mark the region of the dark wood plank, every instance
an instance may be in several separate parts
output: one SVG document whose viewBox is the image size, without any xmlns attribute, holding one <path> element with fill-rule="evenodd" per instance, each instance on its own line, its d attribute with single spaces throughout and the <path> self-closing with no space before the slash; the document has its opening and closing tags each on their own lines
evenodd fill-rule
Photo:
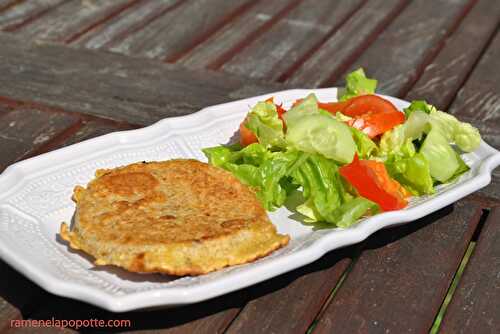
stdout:
<svg viewBox="0 0 500 334">
<path fill-rule="evenodd" d="M 344 74 L 360 67 L 364 68 L 369 75 L 379 80 L 379 93 L 396 96 L 404 95 L 409 85 L 419 72 L 419 68 L 425 64 L 427 59 L 432 57 L 435 53 L 441 47 L 445 37 L 450 34 L 463 17 L 470 9 L 475 0 L 441 0 L 435 1 L 417 0 L 411 2 L 404 10 L 378 37 L 364 53 L 341 75 L 326 81 L 323 85 L 344 86 L 343 78 Z"/>
<path fill-rule="evenodd" d="M 24 1 L 16 3 L 0 13 L 0 30 L 13 31 L 27 23 L 31 22 L 49 12 L 65 1 L 63 0 L 41 0 L 39 1 Z"/>
<path fill-rule="evenodd" d="M 41 320 L 45 321 L 55 319 L 61 321 L 96 319 L 101 320 L 103 311 L 85 303 L 66 298 L 57 297 L 43 291 L 36 302 L 35 307 L 24 319 Z M 88 332 L 95 333 L 110 332 L 109 328 L 79 328 L 75 327 L 59 328 L 55 327 L 37 328 L 22 327 L 20 328 L 12 328 L 9 334 L 16 334 L 33 333 L 35 329 L 37 333 L 47 334 L 58 333 L 69 333 Z M 117 331 L 116 327 L 110 329 Z"/>
<path fill-rule="evenodd" d="M 424 99 L 444 110 L 446 110 L 471 71 L 487 45 L 498 26 L 500 19 L 500 2 L 493 2 L 486 0 L 479 0 L 457 29 L 446 42 L 444 47 L 437 56 L 425 69 L 422 75 L 406 96 L 407 100 L 420 99 Z M 494 87 L 498 87 L 499 80 Z M 490 70 L 495 67 L 489 67 Z"/>
<path fill-rule="evenodd" d="M 3 171 L 8 165 L 21 158 L 25 157 L 67 129 L 79 124 L 79 118 L 75 116 L 62 113 L 49 113 L 34 109 L 29 109 L 16 109 L 5 114 L 0 119 L 0 145 L 2 148 L 2 153 L 0 156 L 0 171 Z"/>
<path fill-rule="evenodd" d="M 0 333 L 2 333 L 11 327 L 11 321 L 22 319 L 24 314 L 29 313 L 33 305 L 34 301 L 39 300 L 43 291 L 0 259 L 0 274 L 2 278 L 0 281 Z"/>
<path fill-rule="evenodd" d="M 126 333 L 152 333 L 172 334 L 195 333 L 204 334 L 223 333 L 248 299 L 245 294 L 245 291 L 240 291 L 205 302 L 171 310 L 159 311 L 152 312 L 146 315 L 142 312 L 129 313 L 122 315 L 126 319 L 131 319 L 134 327 Z"/>
<path fill-rule="evenodd" d="M 283 330 L 287 333 L 292 332 L 300 332 L 308 326 L 350 262 L 350 258 L 356 251 L 356 246 L 329 253 L 314 263 L 246 289 L 241 290 L 207 301 L 179 308 L 148 311 L 129 312 L 117 314 L 105 311 L 83 303 L 51 295 L 29 316 L 34 319 L 82 319 L 95 318 L 107 320 L 112 319 L 127 319 L 131 321 L 131 328 L 127 328 L 126 332 L 141 333 L 221 333 L 226 332 L 230 324 L 229 332 L 259 332 L 273 330 Z M 292 315 L 287 312 L 287 305 L 293 312 L 293 319 L 288 318 Z M 266 313 L 269 317 L 263 324 L 257 321 L 266 319 Z M 293 302 L 295 306 L 288 304 L 280 298 L 284 298 L 289 303 Z M 234 323 L 233 320 L 239 313 L 240 315 Z M 272 311 L 273 307 L 278 310 Z M 253 315 L 257 317 L 252 319 Z"/>
<path fill-rule="evenodd" d="M 426 332 L 430 329 L 451 281 L 473 234 L 481 215 L 480 207 L 471 203 L 461 201 L 422 219 L 376 233 L 368 239 L 364 246 L 364 251 L 318 322 L 315 333 L 379 333 Z"/>
<path fill-rule="evenodd" d="M 100 21 L 125 9 L 139 0 L 116 0 L 112 1 L 102 0 L 93 0 L 91 1 L 74 1 L 66 2 L 30 24 L 27 24 L 14 32 L 24 39 L 36 39 L 56 41 L 70 41 L 76 36 L 82 33 Z"/>
<path fill-rule="evenodd" d="M 0 97 L 18 101 L 30 101 L 64 109 L 142 125 L 146 125 L 165 117 L 187 114 L 197 111 L 207 106 L 279 89 L 281 86 L 256 82 L 244 78 L 203 71 L 192 71 L 179 66 L 114 54 L 89 50 L 79 50 L 57 45 L 37 44 L 26 43 L 4 33 L 0 38 L 0 43 L 3 47 L 0 56 Z"/>
<path fill-rule="evenodd" d="M 298 5 L 300 1 L 280 0 L 272 1 L 260 1 L 241 16 L 231 21 L 203 42 L 197 45 L 196 47 L 180 57 L 177 61 L 190 67 L 199 69 L 203 68 L 207 68 L 212 64 L 221 62 L 226 58 L 254 40 L 271 27 L 283 16 Z"/>
<path fill-rule="evenodd" d="M 91 30 L 71 41 L 72 45 L 84 46 L 85 48 L 96 49 L 107 46 L 114 41 L 123 39 L 126 36 L 139 30 L 156 19 L 160 19 L 162 15 L 182 4 L 183 0 L 147 0 L 136 3 L 127 8 L 112 18 L 97 25 Z"/>
<path fill-rule="evenodd" d="M 456 98 L 449 109 L 449 112 L 460 117 L 467 117 L 470 119 L 474 119 L 478 122 L 500 129 L 500 93 L 498 89 L 500 86 L 500 72 L 494 69 L 500 68 L 500 33 L 497 33 L 490 45 L 464 85 L 459 91 Z"/>
<path fill-rule="evenodd" d="M 248 290 L 253 297 L 245 306 L 228 328 L 227 333 L 305 333 L 311 325 L 351 262 L 353 256 L 358 253 L 356 245 L 341 250 L 337 250 L 329 253 L 319 260 L 308 266 L 259 285 Z"/>
<path fill-rule="evenodd" d="M 163 309 L 121 313 L 112 313 L 84 303 L 52 295 L 47 295 L 44 302 L 29 316 L 33 319 L 49 319 L 53 317 L 57 319 L 88 319 L 95 318 L 105 320 L 129 320 L 132 326 L 120 329 L 116 328 L 112 332 L 143 333 L 222 333 L 248 299 L 245 290 L 243 290 L 204 302 L 174 309 Z"/>
<path fill-rule="evenodd" d="M 283 17 L 268 31 L 236 54 L 221 66 L 221 70 L 250 77 L 271 79 L 276 80 L 307 52 L 334 32 L 362 5 L 363 1 L 342 0 L 338 1 L 320 0 L 305 0 L 287 15 Z"/>
<path fill-rule="evenodd" d="M 126 37 L 122 40 L 112 43 L 109 49 L 115 52 L 151 58 L 162 58 L 171 57 L 192 47 L 205 36 L 218 29 L 234 16 L 244 12 L 255 1 L 241 0 L 228 1 L 222 0 L 200 0 L 194 1 L 186 2 L 173 10 L 166 13 L 159 19 L 152 22 L 138 31 Z"/>
<path fill-rule="evenodd" d="M 498 206 L 490 212 L 476 246 L 443 319 L 441 330 L 444 333 L 500 333 L 500 318 L 499 314 L 500 306 L 500 210 Z"/>
<path fill-rule="evenodd" d="M 311 55 L 305 59 L 300 59 L 285 73 L 278 79 L 297 87 L 317 87 L 330 78 L 335 73 L 343 72 L 344 68 L 344 64 L 361 52 L 368 46 L 372 39 L 394 19 L 409 2 L 404 0 L 371 0 L 357 12 L 334 34 Z"/>
</svg>

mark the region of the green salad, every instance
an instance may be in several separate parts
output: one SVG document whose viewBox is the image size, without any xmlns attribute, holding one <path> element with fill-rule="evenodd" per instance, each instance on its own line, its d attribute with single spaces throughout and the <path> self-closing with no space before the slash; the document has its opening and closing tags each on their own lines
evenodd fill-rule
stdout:
<svg viewBox="0 0 500 334">
<path fill-rule="evenodd" d="M 252 108 L 240 126 L 240 144 L 207 148 L 203 150 L 211 164 L 229 171 L 243 183 L 254 189 L 257 196 L 267 210 L 272 211 L 284 205 L 291 196 L 298 200 L 294 209 L 303 216 L 306 223 L 330 227 L 348 227 L 364 216 L 372 215 L 378 212 L 404 209 L 410 197 L 435 193 L 435 185 L 450 182 L 469 169 L 459 154 L 475 150 L 481 144 L 478 130 L 469 124 L 462 122 L 422 100 L 414 101 L 402 113 L 389 101 L 375 94 L 377 81 L 366 77 L 362 68 L 347 75 L 346 87 L 339 91 L 338 102 L 320 102 L 313 93 L 298 100 L 287 110 L 270 99 L 259 102 Z"/>
</svg>

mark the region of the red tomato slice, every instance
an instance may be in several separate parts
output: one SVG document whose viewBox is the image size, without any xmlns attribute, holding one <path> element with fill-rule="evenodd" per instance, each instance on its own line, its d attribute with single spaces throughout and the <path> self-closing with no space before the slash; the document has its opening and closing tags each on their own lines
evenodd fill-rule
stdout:
<svg viewBox="0 0 500 334">
<path fill-rule="evenodd" d="M 370 160 L 360 160 L 356 155 L 351 163 L 343 166 L 339 170 L 340 174 L 357 190 L 360 195 L 378 204 L 383 211 L 397 210 L 406 207 L 408 203 L 406 199 L 409 194 L 398 182 L 390 178 L 384 164 L 381 162 Z"/>
<path fill-rule="evenodd" d="M 369 113 L 362 115 L 355 119 L 352 126 L 360 130 L 366 134 L 371 138 L 373 138 L 385 132 L 390 130 L 397 125 L 401 124 L 405 121 L 405 117 L 403 113 L 399 112 L 390 112 L 388 113 Z"/>
<path fill-rule="evenodd" d="M 352 98 L 345 102 L 348 103 L 342 111 L 343 114 L 347 116 L 353 117 L 356 119 L 352 122 L 352 126 L 362 131 L 372 138 L 385 132 L 391 129 L 397 125 L 402 124 L 405 120 L 404 114 L 398 111 L 396 107 L 389 101 L 375 95 L 364 95 Z"/>
<path fill-rule="evenodd" d="M 400 113 L 396 107 L 389 101 L 376 95 L 362 95 L 350 99 L 345 102 L 349 102 L 347 106 L 343 109 L 342 113 L 347 116 L 353 117 L 360 116 L 368 112 L 377 113 L 388 113 L 395 112 Z"/>
<path fill-rule="evenodd" d="M 375 137 L 391 129 L 397 125 L 403 123 L 405 120 L 404 114 L 398 111 L 396 107 L 391 102 L 376 95 L 361 95 L 342 102 L 332 102 L 326 103 L 318 102 L 318 107 L 327 111 L 334 115 L 338 112 L 355 119 L 345 122 L 350 126 L 352 126 L 364 132 L 371 138 Z M 303 100 L 298 99 L 294 104 L 295 105 Z"/>
<path fill-rule="evenodd" d="M 318 102 L 318 107 L 331 113 L 334 115 L 338 112 L 342 112 L 350 103 L 350 99 L 346 101 L 342 102 L 334 102 L 324 103 Z"/>
<path fill-rule="evenodd" d="M 246 119 L 241 123 L 239 127 L 240 137 L 240 144 L 245 147 L 253 143 L 257 143 L 259 141 L 258 140 L 254 133 L 249 129 L 245 126 L 246 120 L 248 119 L 244 118 Z"/>
</svg>

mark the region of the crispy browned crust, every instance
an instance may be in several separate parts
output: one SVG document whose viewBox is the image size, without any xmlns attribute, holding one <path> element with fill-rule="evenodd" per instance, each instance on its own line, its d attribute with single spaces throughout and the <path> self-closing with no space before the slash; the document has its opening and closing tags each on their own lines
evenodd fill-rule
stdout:
<svg viewBox="0 0 500 334">
<path fill-rule="evenodd" d="M 74 190 L 73 198 L 77 205 L 74 228 L 70 231 L 66 224 L 62 224 L 60 232 L 63 239 L 69 242 L 71 248 L 79 249 L 95 257 L 95 265 L 115 265 L 134 272 L 157 272 L 175 275 L 195 275 L 204 274 L 228 266 L 250 262 L 266 255 L 288 243 L 290 237 L 278 234 L 252 190 L 242 184 L 231 174 L 223 170 L 195 160 L 171 160 L 164 162 L 138 163 L 114 169 L 96 171 L 96 178 L 89 183 L 86 189 L 78 186 Z"/>
</svg>

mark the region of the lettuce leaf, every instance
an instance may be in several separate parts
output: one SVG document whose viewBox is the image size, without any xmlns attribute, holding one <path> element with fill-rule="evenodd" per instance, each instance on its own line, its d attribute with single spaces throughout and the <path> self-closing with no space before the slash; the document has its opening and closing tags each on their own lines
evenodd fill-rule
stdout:
<svg viewBox="0 0 500 334">
<path fill-rule="evenodd" d="M 287 126 L 286 141 L 289 147 L 305 152 L 312 153 L 319 153 L 326 157 L 342 163 L 347 163 L 353 160 L 356 149 L 356 145 L 348 126 L 343 123 L 338 121 L 331 114 L 322 112 L 318 109 L 317 100 L 314 94 L 310 94 L 307 98 L 283 115 Z"/>
<path fill-rule="evenodd" d="M 420 153 L 403 157 L 392 155 L 385 163 L 387 169 L 390 176 L 396 180 L 414 195 L 430 194 L 434 193 L 433 181 L 430 172 L 429 164 L 426 158 Z"/>
<path fill-rule="evenodd" d="M 446 138 L 442 133 L 442 132 L 436 129 L 432 129 L 427 135 L 419 151 L 426 159 L 429 163 L 430 173 L 433 178 L 440 182 L 445 183 L 453 176 L 460 166 L 455 152 L 448 142 Z"/>
<path fill-rule="evenodd" d="M 354 197 L 348 192 L 338 171 L 338 166 L 334 161 L 319 154 L 312 154 L 295 150 L 272 152 L 259 143 L 254 143 L 240 150 L 238 146 L 221 146 L 203 149 L 210 163 L 229 171 L 243 183 L 254 189 L 257 197 L 261 202 L 266 210 L 272 211 L 283 205 L 285 201 L 294 189 L 301 187 L 304 202 L 295 209 L 306 217 L 306 221 L 311 222 L 321 221 L 343 227 L 349 226 L 356 222 L 361 216 L 378 211 L 378 207 L 375 203 L 360 197 Z"/>
<path fill-rule="evenodd" d="M 333 215 L 337 217 L 335 221 L 335 226 L 346 228 L 357 222 L 358 219 L 364 216 L 379 213 L 379 206 L 375 203 L 363 197 L 359 196 L 348 200 L 344 203 L 338 208 L 334 211 Z"/>
<path fill-rule="evenodd" d="M 430 123 L 433 129 L 439 129 L 449 142 L 455 143 L 463 152 L 471 152 L 479 147 L 481 138 L 478 130 L 470 124 L 465 122 L 461 122 L 453 116 L 444 112 L 437 110 L 429 114 L 430 119 Z"/>
<path fill-rule="evenodd" d="M 286 178 L 296 166 L 302 162 L 301 158 L 305 153 L 296 151 L 278 152 L 272 152 L 268 150 L 261 143 L 254 143 L 240 150 L 235 147 L 229 147 L 221 146 L 203 149 L 203 151 L 211 164 L 229 171 L 239 179 L 243 183 L 254 189 L 258 198 L 267 210 L 272 211 L 283 205 L 290 191 L 296 187 L 291 184 L 291 180 Z"/>
<path fill-rule="evenodd" d="M 350 130 L 353 136 L 353 138 L 356 144 L 356 151 L 358 155 L 361 159 L 368 159 L 373 154 L 377 151 L 377 146 L 366 134 L 359 130 L 353 127 L 349 127 Z"/>
<path fill-rule="evenodd" d="M 479 131 L 467 123 L 461 122 L 451 115 L 438 110 L 424 101 L 413 101 L 409 107 L 405 109 L 407 120 L 404 124 L 398 126 L 383 135 L 380 142 L 380 153 L 386 157 L 394 154 L 407 158 L 411 158 L 410 142 L 417 143 L 419 147 L 418 151 L 423 155 L 429 164 L 430 174 L 437 182 L 445 183 L 467 170 L 463 161 L 451 145 L 455 144 L 461 151 L 470 152 L 477 148 L 480 143 Z M 409 189 L 414 193 L 428 193 L 426 189 L 422 187 Z M 406 186 L 412 187 L 411 183 Z"/>
<path fill-rule="evenodd" d="M 397 126 L 383 134 L 379 144 L 380 148 L 380 153 L 383 155 L 389 155 L 394 153 L 398 154 L 400 150 L 412 150 L 411 147 L 415 148 L 411 143 L 415 140 L 420 140 L 430 128 L 428 115 L 421 111 L 416 111 L 411 113 L 406 122 Z"/>
<path fill-rule="evenodd" d="M 356 96 L 361 95 L 370 94 L 374 94 L 376 89 L 377 84 L 377 80 L 367 78 L 362 67 L 346 75 L 346 86 L 344 90 L 340 93 L 338 97 L 339 101 L 344 101 Z"/>
<path fill-rule="evenodd" d="M 424 100 L 415 100 L 411 102 L 410 106 L 404 109 L 404 112 L 407 118 L 415 111 L 420 111 L 429 114 L 437 109 L 433 106 L 429 104 Z"/>
<path fill-rule="evenodd" d="M 439 129 L 448 142 L 456 144 L 463 152 L 470 152 L 476 149 L 480 143 L 480 135 L 478 130 L 468 123 L 459 121 L 457 118 L 450 114 L 437 110 L 437 108 L 429 104 L 423 100 L 416 100 L 411 103 L 409 107 L 404 110 L 407 117 L 411 117 L 412 113 L 418 112 L 423 113 L 428 115 L 426 122 L 434 129 Z"/>
<path fill-rule="evenodd" d="M 291 175 L 295 183 L 302 186 L 305 202 L 297 207 L 297 211 L 306 217 L 305 221 L 309 223 L 320 222 L 326 222 L 341 227 L 347 227 L 353 224 L 362 216 L 370 212 L 373 213 L 378 210 L 378 205 L 362 197 L 354 197 L 348 193 L 345 189 L 336 164 L 332 161 L 320 155 L 310 155 L 305 162 L 300 165 Z"/>
<path fill-rule="evenodd" d="M 278 115 L 276 107 L 272 102 L 258 102 L 252 109 L 250 113 L 248 114 L 247 119 L 246 127 L 252 131 L 256 136 L 261 144 L 267 148 L 272 147 L 285 147 L 283 123 Z"/>
</svg>

